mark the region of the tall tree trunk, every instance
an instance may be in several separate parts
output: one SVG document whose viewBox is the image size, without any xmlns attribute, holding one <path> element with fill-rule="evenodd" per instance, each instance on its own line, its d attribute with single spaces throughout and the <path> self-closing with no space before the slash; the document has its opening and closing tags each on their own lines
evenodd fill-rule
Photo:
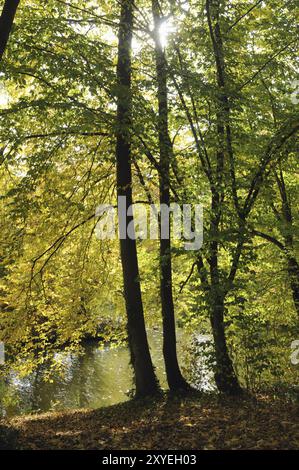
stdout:
<svg viewBox="0 0 299 470">
<path fill-rule="evenodd" d="M 212 197 L 212 211 L 211 234 L 212 240 L 210 244 L 210 268 L 211 286 L 207 296 L 210 307 L 210 317 L 214 342 L 216 361 L 215 380 L 218 390 L 223 393 L 234 395 L 241 394 L 242 390 L 238 382 L 228 350 L 226 340 L 224 319 L 225 309 L 225 299 L 226 293 L 221 284 L 221 279 L 219 269 L 219 245 L 218 241 L 219 235 L 219 226 L 221 213 L 219 208 L 220 204 L 219 196 L 216 190 Z"/>
<path fill-rule="evenodd" d="M 5 0 L 5 1 L 0 19 L 0 60 L 1 60 L 5 51 L 10 34 L 12 29 L 13 23 L 15 16 L 20 0 Z"/>
<path fill-rule="evenodd" d="M 132 109 L 131 88 L 131 75 L 132 71 L 131 56 L 133 20 L 133 0 L 121 0 L 121 13 L 119 29 L 118 64 L 117 68 L 118 90 L 117 122 L 116 135 L 117 140 L 116 151 L 117 173 L 117 191 L 118 197 L 125 197 L 125 208 L 119 207 L 119 218 L 120 228 L 124 221 L 125 231 L 129 225 L 134 223 L 133 216 L 127 216 L 128 209 L 132 204 L 131 142 Z M 158 384 L 155 374 L 150 354 L 145 325 L 139 275 L 136 241 L 131 239 L 125 234 L 120 233 L 120 244 L 127 318 L 127 323 L 131 361 L 135 375 L 136 396 L 140 397 L 155 394 L 158 390 Z"/>
<path fill-rule="evenodd" d="M 212 190 L 212 204 L 211 209 L 212 217 L 211 224 L 210 265 L 211 287 L 209 295 L 211 322 L 215 346 L 216 360 L 216 364 L 215 381 L 220 392 L 231 394 L 240 394 L 242 390 L 238 382 L 228 350 L 226 341 L 224 319 L 225 308 L 224 303 L 226 295 L 221 286 L 221 281 L 219 269 L 219 229 L 222 213 L 222 206 L 224 203 L 224 195 L 223 191 L 224 183 L 224 177 L 225 157 L 227 153 L 230 158 L 232 185 L 235 206 L 238 212 L 238 205 L 236 189 L 234 183 L 234 174 L 229 117 L 229 101 L 225 91 L 225 66 L 223 50 L 223 44 L 220 25 L 220 4 L 219 0 L 207 0 L 206 5 L 208 23 L 210 35 L 213 47 L 218 88 L 217 123 L 217 131 L 218 145 L 217 154 L 216 177 Z"/>
<path fill-rule="evenodd" d="M 290 281 L 290 285 L 295 306 L 298 316 L 299 314 L 299 265 L 297 261 L 294 257 L 290 256 L 287 256 L 288 266 L 288 273 Z"/>
<path fill-rule="evenodd" d="M 296 310 L 299 315 L 299 265 L 295 256 L 294 241 L 294 236 L 293 217 L 291 203 L 287 192 L 283 172 L 280 168 L 279 174 L 275 172 L 275 175 L 282 202 L 281 210 L 281 214 L 279 218 L 279 222 L 282 223 L 281 228 L 281 232 L 285 242 L 285 251 L 287 260 L 289 280 Z"/>
<path fill-rule="evenodd" d="M 171 391 L 185 390 L 189 388 L 188 384 L 183 377 L 179 367 L 177 355 L 176 330 L 173 295 L 172 274 L 171 239 L 170 218 L 168 224 L 167 231 L 169 235 L 164 239 L 162 236 L 162 224 L 167 223 L 163 220 L 160 220 L 160 289 L 162 310 L 163 326 L 163 352 L 167 378 L 169 387 Z M 159 141 L 160 163 L 159 185 L 160 191 L 160 204 L 165 206 L 170 207 L 170 164 L 173 151 L 171 141 L 169 135 L 168 116 L 167 66 L 165 52 L 162 45 L 159 30 L 163 19 L 160 14 L 160 6 L 158 0 L 152 0 L 152 7 L 155 30 L 155 47 L 156 73 L 158 89 L 157 93 L 159 113 Z"/>
</svg>

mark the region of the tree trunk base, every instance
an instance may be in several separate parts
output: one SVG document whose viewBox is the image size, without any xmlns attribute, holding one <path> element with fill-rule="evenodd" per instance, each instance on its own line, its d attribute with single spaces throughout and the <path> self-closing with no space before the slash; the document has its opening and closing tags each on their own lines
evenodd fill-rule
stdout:
<svg viewBox="0 0 299 470">
<path fill-rule="evenodd" d="M 140 400 L 153 397 L 157 397 L 161 395 L 162 393 L 161 389 L 158 384 L 155 386 L 147 387 L 147 389 L 145 390 L 136 390 L 134 397 L 135 399 Z"/>
<path fill-rule="evenodd" d="M 219 392 L 229 396 L 241 396 L 244 394 L 244 390 L 242 388 L 239 384 L 237 379 L 233 376 L 226 376 L 220 373 L 218 375 L 216 372 L 215 377 L 215 381 Z"/>
</svg>

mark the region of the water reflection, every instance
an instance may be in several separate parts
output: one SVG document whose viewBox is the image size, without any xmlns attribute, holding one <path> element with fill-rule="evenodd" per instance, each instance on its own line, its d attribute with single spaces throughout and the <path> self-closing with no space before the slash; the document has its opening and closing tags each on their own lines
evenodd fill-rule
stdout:
<svg viewBox="0 0 299 470">
<path fill-rule="evenodd" d="M 128 394 L 132 387 L 132 372 L 129 363 L 129 350 L 125 347 L 100 349 L 95 345 L 86 346 L 84 355 L 70 354 L 63 358 L 63 372 L 54 374 L 51 382 L 45 380 L 48 370 L 48 366 L 44 365 L 25 378 L 20 379 L 16 374 L 12 373 L 0 384 L 1 410 L 2 415 L 7 416 L 31 412 L 80 408 L 97 408 L 122 402 L 128 399 Z M 162 341 L 160 332 L 153 332 L 149 339 L 153 360 L 161 386 L 166 389 L 166 381 L 162 356 Z M 183 361 L 183 352 L 186 348 L 187 338 L 183 333 L 179 333 L 179 358 Z"/>
</svg>

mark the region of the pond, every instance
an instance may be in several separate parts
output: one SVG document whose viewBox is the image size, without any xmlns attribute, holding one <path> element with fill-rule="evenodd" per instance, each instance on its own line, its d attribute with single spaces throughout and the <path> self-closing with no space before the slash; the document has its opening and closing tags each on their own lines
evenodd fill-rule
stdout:
<svg viewBox="0 0 299 470">
<path fill-rule="evenodd" d="M 25 378 L 21 378 L 13 371 L 4 379 L 0 383 L 0 412 L 2 416 L 11 416 L 33 412 L 45 412 L 51 410 L 62 410 L 80 408 L 98 408 L 123 402 L 129 399 L 129 393 L 132 388 L 132 372 L 129 362 L 129 353 L 128 348 L 124 346 L 115 348 L 108 347 L 101 349 L 95 344 L 84 347 L 84 354 L 70 354 L 63 357 L 63 371 L 52 374 L 50 382 L 45 380 L 50 366 L 43 366 Z M 166 379 L 162 355 L 162 340 L 160 331 L 152 331 L 149 337 L 152 357 L 161 386 L 166 389 Z M 184 353 L 191 338 L 179 331 L 178 336 L 178 354 L 180 363 L 184 366 Z M 213 388 L 212 377 L 207 370 L 200 388 L 209 389 Z M 204 342 L 207 337 L 198 334 L 197 338 L 199 342 Z"/>
</svg>

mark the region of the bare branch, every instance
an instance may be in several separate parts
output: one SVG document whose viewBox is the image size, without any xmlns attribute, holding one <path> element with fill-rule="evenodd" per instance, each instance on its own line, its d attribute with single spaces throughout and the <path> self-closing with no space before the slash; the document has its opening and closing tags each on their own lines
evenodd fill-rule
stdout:
<svg viewBox="0 0 299 470">
<path fill-rule="evenodd" d="M 265 233 L 261 232 L 257 230 L 253 230 L 252 233 L 253 235 L 264 239 L 270 242 L 276 246 L 281 250 L 285 252 L 286 250 L 285 246 L 278 240 L 274 237 Z"/>
<path fill-rule="evenodd" d="M 291 45 L 295 44 L 298 40 L 297 37 L 296 39 L 292 41 L 286 45 L 277 52 L 270 57 L 252 76 L 246 82 L 241 85 L 238 91 L 240 92 L 242 90 L 258 76 L 272 61 L 282 53 L 288 49 Z"/>
<path fill-rule="evenodd" d="M 257 7 L 264 1 L 262 0 L 258 0 L 256 4 L 255 4 L 248 10 L 236 20 L 235 21 L 232 25 L 230 25 L 227 31 L 228 32 L 233 28 L 242 20 L 247 16 Z"/>
</svg>

